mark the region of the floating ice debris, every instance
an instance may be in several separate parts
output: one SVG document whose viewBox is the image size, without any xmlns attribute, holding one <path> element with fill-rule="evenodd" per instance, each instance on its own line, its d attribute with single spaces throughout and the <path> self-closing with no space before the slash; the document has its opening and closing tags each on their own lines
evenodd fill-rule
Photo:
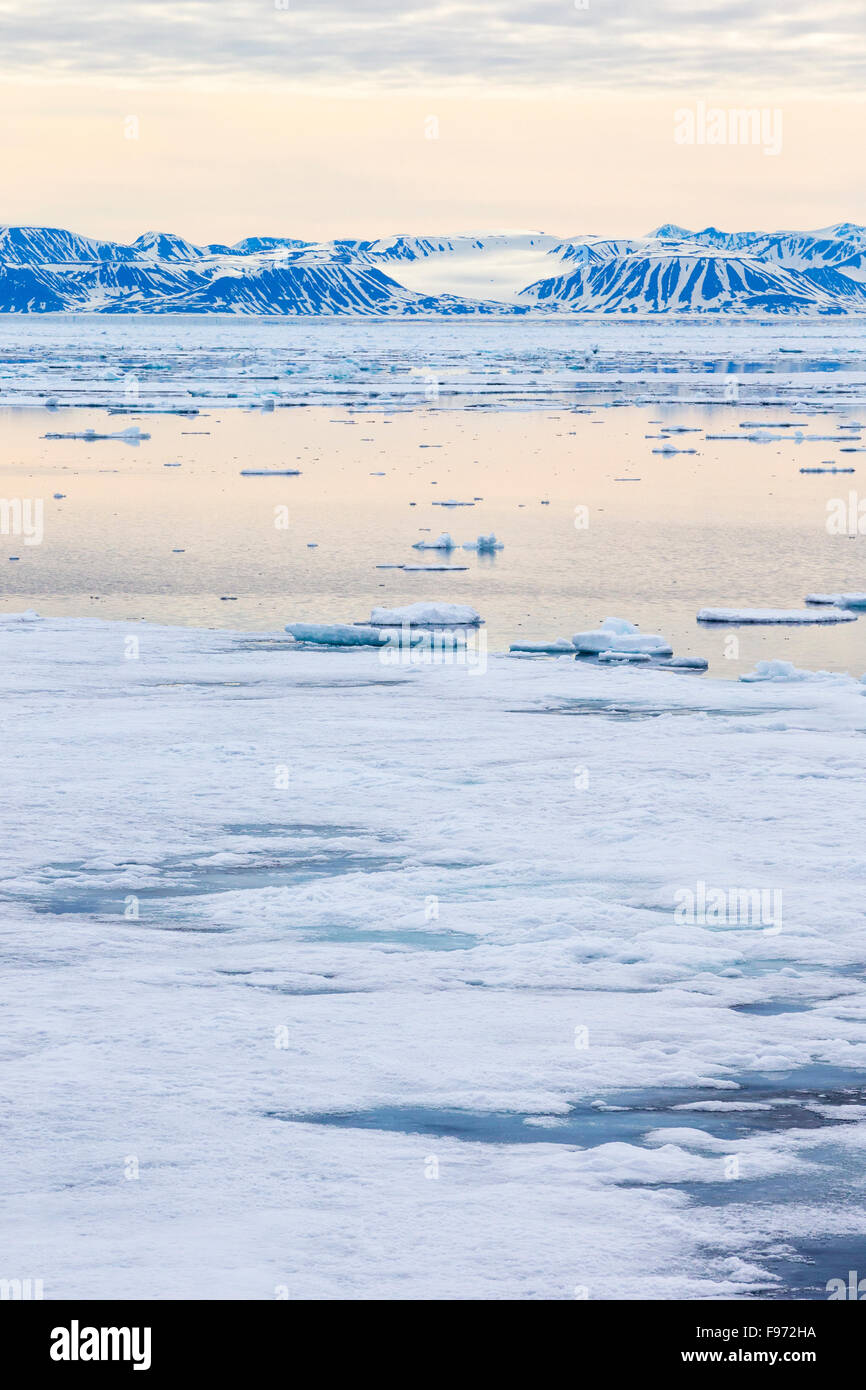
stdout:
<svg viewBox="0 0 866 1390">
<path fill-rule="evenodd" d="M 479 535 L 475 542 L 464 543 L 463 549 L 469 551 L 475 551 L 480 554 L 490 554 L 503 549 L 505 545 L 496 539 L 495 534 L 491 533 L 489 536 Z"/>
<path fill-rule="evenodd" d="M 509 650 L 514 653 L 529 654 L 560 655 L 574 655 L 576 650 L 573 644 L 565 639 L 559 639 L 548 643 L 540 642 L 517 642 L 510 644 Z"/>
<path fill-rule="evenodd" d="M 703 671 L 708 669 L 708 661 L 701 657 L 675 657 L 669 659 L 665 659 L 658 663 L 672 669 L 691 670 L 698 670 Z"/>
<path fill-rule="evenodd" d="M 831 673 L 824 671 L 813 672 L 797 668 L 789 661 L 776 659 L 758 661 L 754 671 L 740 675 L 739 680 L 746 683 L 761 682 L 799 682 L 811 680 L 831 678 Z"/>
<path fill-rule="evenodd" d="M 598 653 L 598 661 L 605 664 L 636 663 L 648 663 L 652 659 L 649 652 L 641 651 L 607 650 Z"/>
<path fill-rule="evenodd" d="M 596 654 L 612 651 L 623 653 L 648 653 L 660 656 L 670 656 L 674 653 L 667 641 L 659 634 L 620 633 L 604 627 L 600 629 L 575 634 L 572 639 L 575 648 L 582 654 Z"/>
<path fill-rule="evenodd" d="M 344 624 L 288 623 L 284 629 L 298 642 L 305 642 L 320 645 L 343 646 L 380 646 L 387 640 L 387 636 L 376 628 Z"/>
<path fill-rule="evenodd" d="M 659 454 L 667 456 L 681 454 L 697 454 L 697 450 L 692 448 L 686 449 L 680 449 L 669 445 L 651 450 L 653 454 Z"/>
<path fill-rule="evenodd" d="M 620 634 L 635 634 L 638 630 L 637 626 L 629 621 L 614 617 L 608 617 L 601 623 L 601 628 L 608 631 Z"/>
<path fill-rule="evenodd" d="M 443 533 L 433 542 L 421 541 L 414 543 L 412 548 L 420 550 L 435 550 L 449 552 L 455 549 L 456 545 L 449 533 Z"/>
<path fill-rule="evenodd" d="M 436 505 L 444 507 L 470 507 L 475 505 L 475 501 L 459 501 L 452 498 L 447 500 L 437 500 L 432 502 L 432 505 Z"/>
<path fill-rule="evenodd" d="M 404 607 L 391 609 L 374 607 L 371 613 L 370 624 L 387 627 L 407 625 L 411 626 L 477 626 L 483 621 L 477 611 L 468 606 L 444 603 L 428 603 L 420 602 Z"/>
<path fill-rule="evenodd" d="M 839 605 L 842 595 L 840 594 L 820 594 L 814 593 L 805 595 L 805 603 L 813 605 L 823 605 L 834 606 Z"/>
<path fill-rule="evenodd" d="M 802 474 L 824 474 L 853 473 L 856 471 L 854 467 L 843 467 L 833 466 L 827 467 L 823 466 L 821 467 L 803 467 L 798 470 Z"/>
<path fill-rule="evenodd" d="M 840 595 L 837 600 L 838 606 L 842 608 L 862 610 L 866 609 L 866 593 L 849 593 Z"/>
<path fill-rule="evenodd" d="M 464 572 L 468 571 L 468 566 L 447 564 L 437 565 L 421 565 L 406 564 L 395 567 L 405 572 Z"/>
<path fill-rule="evenodd" d="M 167 462 L 162 465 L 167 468 L 178 468 L 182 466 L 180 462 Z"/>
<path fill-rule="evenodd" d="M 101 433 L 89 428 L 82 432 L 54 433 L 46 433 L 42 438 L 52 440 L 79 440 L 89 442 L 107 440 L 114 440 L 122 442 L 136 443 L 150 439 L 150 435 L 142 432 L 138 426 L 132 426 L 115 433 Z"/>
<path fill-rule="evenodd" d="M 56 493 L 52 495 L 54 500 L 63 500 L 66 496 L 66 494 Z"/>
<path fill-rule="evenodd" d="M 24 610 L 20 612 L 0 614 L 0 623 L 7 623 L 12 624 L 20 622 L 28 623 L 40 620 L 38 613 L 33 610 Z"/>
<path fill-rule="evenodd" d="M 743 624 L 814 624 L 856 621 L 856 614 L 842 611 L 820 612 L 805 610 L 714 608 L 704 608 L 697 614 L 697 621 L 707 623 L 719 623 L 732 625 Z"/>
<path fill-rule="evenodd" d="M 241 471 L 240 476 L 276 476 L 280 477 L 289 476 L 299 476 L 301 471 L 293 469 L 281 470 L 260 470 L 246 469 Z"/>
</svg>

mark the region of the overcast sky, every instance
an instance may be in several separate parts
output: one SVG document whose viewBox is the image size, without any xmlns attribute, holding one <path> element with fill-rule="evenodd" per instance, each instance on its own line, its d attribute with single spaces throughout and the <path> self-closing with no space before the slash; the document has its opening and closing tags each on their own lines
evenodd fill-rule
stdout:
<svg viewBox="0 0 866 1390">
<path fill-rule="evenodd" d="M 843 217 L 864 220 L 866 2 L 862 0 L 689 0 L 528 0 L 432 0 L 427 5 L 381 0 L 119 0 L 115 3 L 0 0 L 2 221 L 50 221 L 97 234 L 131 236 L 154 223 L 208 241 L 259 231 L 312 236 L 509 225 L 635 234 L 664 219 L 746 225 L 820 225 Z M 673 141 L 674 112 L 701 101 L 726 107 L 748 104 L 782 112 L 784 139 L 778 156 L 756 148 L 684 148 Z"/>
</svg>

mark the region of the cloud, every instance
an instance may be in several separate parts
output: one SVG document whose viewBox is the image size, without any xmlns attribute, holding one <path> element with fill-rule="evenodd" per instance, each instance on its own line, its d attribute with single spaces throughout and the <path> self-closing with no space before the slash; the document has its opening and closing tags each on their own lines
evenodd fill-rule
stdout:
<svg viewBox="0 0 866 1390">
<path fill-rule="evenodd" d="M 351 0 L 126 0 L 110 8 L 101 0 L 78 0 L 74 10 L 41 0 L 0 0 L 0 62 L 6 77 L 78 77 L 177 82 L 203 79 L 411 88 L 420 84 L 463 84 L 573 90 L 614 89 L 653 90 L 733 84 L 768 90 L 786 87 L 830 95 L 863 91 L 863 0 L 752 0 L 587 0 L 513 0 Z"/>
</svg>

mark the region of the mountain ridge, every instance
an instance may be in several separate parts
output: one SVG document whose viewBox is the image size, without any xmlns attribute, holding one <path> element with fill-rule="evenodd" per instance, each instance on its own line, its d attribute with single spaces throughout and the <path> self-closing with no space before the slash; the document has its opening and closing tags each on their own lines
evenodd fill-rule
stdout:
<svg viewBox="0 0 866 1390">
<path fill-rule="evenodd" d="M 172 232 L 146 231 L 129 244 L 92 237 L 53 227 L 0 225 L 0 313 L 224 313 L 283 316 L 346 315 L 376 316 L 510 314 L 668 314 L 813 315 L 866 313 L 866 227 L 844 221 L 815 230 L 724 231 L 711 225 L 695 231 L 665 222 L 642 238 L 586 234 L 563 238 L 542 231 L 482 232 L 423 236 L 412 234 L 315 242 L 286 236 L 248 236 L 231 245 L 195 243 Z"/>
</svg>

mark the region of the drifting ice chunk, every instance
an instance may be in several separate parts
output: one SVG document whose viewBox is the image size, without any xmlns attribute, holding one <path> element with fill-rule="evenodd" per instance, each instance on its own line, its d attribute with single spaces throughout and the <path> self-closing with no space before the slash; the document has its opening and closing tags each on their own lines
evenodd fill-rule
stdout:
<svg viewBox="0 0 866 1390">
<path fill-rule="evenodd" d="M 27 623 L 39 620 L 39 614 L 33 610 L 25 610 L 20 612 L 0 614 L 0 623 L 15 623 L 22 622 Z"/>
<path fill-rule="evenodd" d="M 660 634 L 619 633 L 605 628 L 601 629 L 575 634 L 572 639 L 575 649 L 584 654 L 614 651 L 624 653 L 647 653 L 657 656 L 672 656 L 672 648 Z"/>
<path fill-rule="evenodd" d="M 602 630 L 613 632 L 619 634 L 635 634 L 639 631 L 635 625 L 625 620 L 614 617 L 607 617 L 601 625 Z"/>
<path fill-rule="evenodd" d="M 823 594 L 811 593 L 806 595 L 805 602 L 810 605 L 840 606 L 843 596 L 840 594 Z"/>
<path fill-rule="evenodd" d="M 88 429 L 82 432 L 58 433 L 46 433 L 43 438 L 53 440 L 81 440 L 89 442 L 100 440 L 116 440 L 124 442 L 136 443 L 150 439 L 150 435 L 142 432 L 138 426 L 130 426 L 116 433 L 100 433 L 92 429 Z"/>
<path fill-rule="evenodd" d="M 548 643 L 518 642 L 510 644 L 510 652 L 521 653 L 557 655 L 575 655 L 575 646 L 565 639 L 559 639 Z"/>
<path fill-rule="evenodd" d="M 433 542 L 420 541 L 413 544 L 413 549 L 424 550 L 433 550 L 450 552 L 456 548 L 456 544 L 453 540 L 449 533 L 443 533 Z"/>
<path fill-rule="evenodd" d="M 798 682 L 817 679 L 827 679 L 831 674 L 825 671 L 813 672 L 797 668 L 789 661 L 775 659 L 758 661 L 755 670 L 738 677 L 743 682 Z"/>
<path fill-rule="evenodd" d="M 488 536 L 480 535 L 475 542 L 464 543 L 463 549 L 475 551 L 480 554 L 485 553 L 493 553 L 504 548 L 504 544 L 496 540 L 495 534 L 492 533 Z"/>
<path fill-rule="evenodd" d="M 693 670 L 699 670 L 703 671 L 708 669 L 708 661 L 700 657 L 673 657 L 660 663 L 672 669 Z"/>
<path fill-rule="evenodd" d="M 831 623 L 857 620 L 855 614 L 841 611 L 829 612 L 819 612 L 806 610 L 756 609 L 723 609 L 705 608 L 699 611 L 697 618 L 698 622 L 730 624 L 784 624 Z"/>
<path fill-rule="evenodd" d="M 837 602 L 839 607 L 849 609 L 856 609 L 861 610 L 866 609 L 866 593 L 850 593 L 837 596 Z"/>
<path fill-rule="evenodd" d="M 652 660 L 650 652 L 639 651 L 607 650 L 599 652 L 597 660 L 601 663 L 648 663 Z"/>
<path fill-rule="evenodd" d="M 341 624 L 291 623 L 284 628 L 296 641 L 335 646 L 380 646 L 387 641 L 387 635 L 374 628 Z"/>
<path fill-rule="evenodd" d="M 413 626 L 447 627 L 456 626 L 478 626 L 482 621 L 480 615 L 472 607 L 445 603 L 426 603 L 421 602 L 404 607 L 392 609 L 382 608 L 373 608 L 369 624 L 376 626 L 391 627 L 406 624 Z"/>
</svg>

